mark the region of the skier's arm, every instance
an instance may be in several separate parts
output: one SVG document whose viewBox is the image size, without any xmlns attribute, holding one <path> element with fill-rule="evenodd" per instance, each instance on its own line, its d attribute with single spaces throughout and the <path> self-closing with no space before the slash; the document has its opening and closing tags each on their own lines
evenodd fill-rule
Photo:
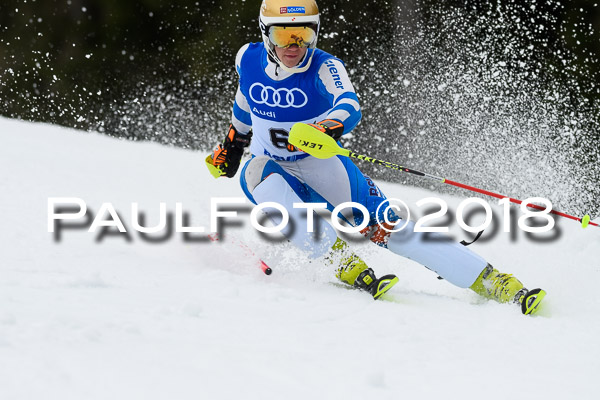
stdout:
<svg viewBox="0 0 600 400">
<path fill-rule="evenodd" d="M 232 115 L 231 118 L 232 124 L 240 134 L 248 134 L 251 129 L 251 123 L 250 108 L 247 101 L 245 97 L 238 86 L 232 111 Z"/>
<path fill-rule="evenodd" d="M 343 126 L 343 134 L 347 133 L 356 127 L 362 116 L 358 99 L 344 65 L 339 60 L 331 59 L 321 65 L 318 75 L 318 85 L 323 92 L 332 98 L 332 108 L 325 119 L 339 121 Z"/>
<path fill-rule="evenodd" d="M 206 163 L 209 170 L 214 177 L 226 176 L 230 178 L 234 177 L 239 167 L 244 150 L 250 143 L 252 137 L 251 126 L 250 108 L 245 97 L 238 86 L 232 111 L 231 123 L 223 143 L 218 145 L 211 155 L 207 156 Z M 242 72 L 240 66 L 241 58 L 248 45 L 240 49 L 236 58 L 236 69 L 240 77 Z"/>
<path fill-rule="evenodd" d="M 251 124 L 250 108 L 247 99 L 241 91 L 239 85 L 238 86 L 232 111 L 232 124 L 240 134 L 246 134 L 250 132 L 251 128 Z M 248 43 L 239 50 L 236 56 L 236 70 L 241 79 L 242 74 L 241 67 L 241 60 L 243 55 L 248 47 Z"/>
</svg>

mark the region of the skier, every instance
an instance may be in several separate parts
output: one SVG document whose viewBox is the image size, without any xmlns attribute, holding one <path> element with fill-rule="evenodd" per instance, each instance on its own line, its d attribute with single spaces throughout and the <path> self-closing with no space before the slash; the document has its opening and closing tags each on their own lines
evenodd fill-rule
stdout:
<svg viewBox="0 0 600 400">
<path fill-rule="evenodd" d="M 376 278 L 374 271 L 341 239 L 330 225 L 322 223 L 320 236 L 307 232 L 306 210 L 292 207 L 294 203 L 326 203 L 329 210 L 344 202 L 361 203 L 369 212 L 368 226 L 361 232 L 376 244 L 425 266 L 459 287 L 470 288 L 478 294 L 502 302 L 513 302 L 520 305 L 524 314 L 533 313 L 546 293 L 539 289 L 528 291 L 513 275 L 500 273 L 478 255 L 456 242 L 423 240 L 423 234 L 413 232 L 414 223 L 410 221 L 402 232 L 390 233 L 382 211 L 377 208 L 387 198 L 370 178 L 362 173 L 349 158 L 340 156 L 319 160 L 288 143 L 288 134 L 294 123 L 305 123 L 337 140 L 355 128 L 361 118 L 359 102 L 342 61 L 316 47 L 320 23 L 318 8 L 314 0 L 263 0 L 260 10 L 259 24 L 263 42 L 244 45 L 235 56 L 239 82 L 232 113 L 232 121 L 224 141 L 205 160 L 213 176 L 234 177 L 239 168 L 244 149 L 249 146 L 252 157 L 243 167 L 240 178 L 241 188 L 252 203 L 277 202 L 286 208 L 294 225 L 289 225 L 281 232 L 291 241 L 313 257 L 324 256 L 336 265 L 336 275 L 341 281 L 370 293 L 377 299 L 399 281 L 394 274 Z M 359 210 L 348 209 L 341 217 L 356 226 L 363 222 L 363 215 Z M 274 208 L 264 208 L 267 215 L 277 225 L 281 220 L 281 213 Z M 400 219 L 391 211 L 387 211 L 388 219 L 392 224 Z"/>
</svg>

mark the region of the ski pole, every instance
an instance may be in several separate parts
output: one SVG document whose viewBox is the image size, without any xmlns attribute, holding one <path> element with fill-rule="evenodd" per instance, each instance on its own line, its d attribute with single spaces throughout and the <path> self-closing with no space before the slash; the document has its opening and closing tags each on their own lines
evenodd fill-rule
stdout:
<svg viewBox="0 0 600 400">
<path fill-rule="evenodd" d="M 361 160 L 367 162 L 419 176 L 425 178 L 465 189 L 500 199 L 508 198 L 510 202 L 522 205 L 523 201 L 457 182 L 441 177 L 422 172 L 393 163 L 365 155 L 359 154 L 347 149 L 340 147 L 334 139 L 328 135 L 304 123 L 295 123 L 292 128 L 289 135 L 288 142 L 316 158 L 325 159 L 336 155 L 340 155 Z M 599 223 L 590 222 L 590 216 L 587 214 L 580 218 L 554 210 L 549 210 L 550 213 L 580 222 L 584 229 L 589 225 L 600 227 Z M 534 204 L 528 204 L 525 206 L 541 210 L 545 210 L 545 208 Z"/>
<path fill-rule="evenodd" d="M 243 249 L 247 256 L 251 258 L 257 259 L 259 263 L 259 266 L 265 275 L 271 275 L 272 269 L 260 258 L 244 243 L 238 239 L 234 239 L 234 243 L 238 245 L 242 249 Z M 220 240 L 220 237 L 218 233 L 213 233 L 208 235 L 207 235 L 211 241 L 215 242 Z"/>
</svg>

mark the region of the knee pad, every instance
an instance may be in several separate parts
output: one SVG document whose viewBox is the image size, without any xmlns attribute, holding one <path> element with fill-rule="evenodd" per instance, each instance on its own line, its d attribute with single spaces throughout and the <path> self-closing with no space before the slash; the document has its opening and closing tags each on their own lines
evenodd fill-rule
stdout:
<svg viewBox="0 0 600 400">
<path fill-rule="evenodd" d="M 382 205 L 387 199 L 384 197 L 374 196 L 366 199 L 365 203 L 363 204 L 369 212 L 369 222 L 367 227 L 375 227 L 384 224 L 388 221 L 393 224 L 400 219 L 391 207 L 387 207 L 387 205 Z M 364 220 L 363 214 L 359 212 L 356 215 L 354 219 L 356 225 L 360 225 Z"/>
<path fill-rule="evenodd" d="M 387 205 L 381 205 L 386 201 L 386 197 L 371 197 L 367 199 L 365 206 L 369 212 L 369 223 L 365 228 L 361 230 L 361 234 L 379 246 L 386 248 L 389 237 L 394 228 L 395 223 L 401 219 L 394 211 L 391 207 L 387 209 Z M 364 218 L 361 213 L 355 219 L 357 225 L 363 222 Z"/>
<path fill-rule="evenodd" d="M 267 163 L 271 161 L 269 157 L 265 156 L 259 156 L 251 159 L 246 163 L 242 171 L 240 179 L 242 186 L 246 188 L 251 194 L 255 187 L 264 179 L 263 172 Z"/>
<path fill-rule="evenodd" d="M 254 157 L 245 163 L 240 176 L 240 186 L 247 197 L 252 203 L 257 204 L 253 197 L 252 193 L 256 187 L 264 180 L 263 171 L 265 170 L 265 166 L 271 161 L 269 157 L 265 156 Z"/>
<path fill-rule="evenodd" d="M 244 166 L 240 178 L 240 184 L 246 196 L 252 203 L 257 204 L 252 195 L 254 189 L 270 175 L 275 174 L 281 175 L 296 194 L 304 201 L 308 201 L 309 197 L 307 188 L 295 177 L 286 172 L 277 162 L 266 156 L 257 156 L 248 161 Z"/>
</svg>

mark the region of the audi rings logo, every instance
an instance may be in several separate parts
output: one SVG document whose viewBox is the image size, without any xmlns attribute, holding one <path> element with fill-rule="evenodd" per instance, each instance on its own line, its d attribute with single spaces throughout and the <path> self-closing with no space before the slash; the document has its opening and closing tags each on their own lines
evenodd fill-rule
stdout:
<svg viewBox="0 0 600 400">
<path fill-rule="evenodd" d="M 252 85 L 249 91 L 251 100 L 258 104 L 264 104 L 271 107 L 290 108 L 288 107 L 299 108 L 304 107 L 308 101 L 307 95 L 301 90 L 297 88 L 288 89 L 284 88 L 276 89 L 270 86 L 266 86 L 258 82 Z"/>
</svg>

